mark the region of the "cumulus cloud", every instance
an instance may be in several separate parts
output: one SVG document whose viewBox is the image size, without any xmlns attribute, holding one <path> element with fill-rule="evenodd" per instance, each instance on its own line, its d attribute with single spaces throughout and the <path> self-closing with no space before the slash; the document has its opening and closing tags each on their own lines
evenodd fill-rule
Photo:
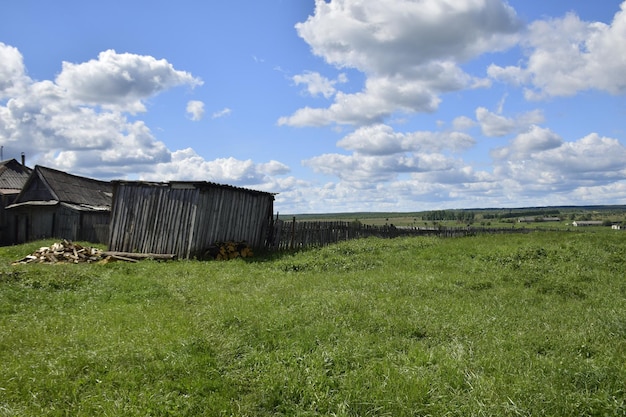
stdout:
<svg viewBox="0 0 626 417">
<path fill-rule="evenodd" d="M 17 154 L 25 150 L 36 150 L 40 163 L 63 169 L 80 166 L 89 173 L 98 171 L 97 167 L 105 164 L 121 173 L 125 172 L 131 166 L 147 165 L 169 160 L 169 153 L 162 142 L 157 141 L 144 123 L 140 121 L 130 122 L 121 112 L 101 111 L 92 106 L 78 105 L 66 89 L 51 81 L 31 81 L 24 73 L 21 54 L 14 48 L 0 44 L 0 55 L 12 57 L 12 62 L 2 61 L 3 72 L 14 77 L 4 82 L 11 87 L 3 89 L 8 96 L 4 106 L 0 104 L 0 138 L 7 154 Z M 6 68 L 14 68 L 8 72 Z"/>
<path fill-rule="evenodd" d="M 504 2 L 497 0 L 471 1 L 464 0 L 454 1 L 426 0 L 417 1 L 405 0 L 383 0 L 375 2 L 364 2 L 353 0 L 316 0 L 315 14 L 296 26 L 299 35 L 311 46 L 314 53 L 333 65 L 358 69 L 368 73 L 381 74 L 391 74 L 403 68 L 412 69 L 434 61 L 465 61 L 485 52 L 507 48 L 515 39 L 515 35 L 521 25 L 514 10 Z"/>
<path fill-rule="evenodd" d="M 0 62 L 2 74 L 10 78 L 3 79 L 3 90 L 6 100 L 5 105 L 0 105 L 0 137 L 7 154 L 17 154 L 25 150 L 36 150 L 39 163 L 63 169 L 74 168 L 74 172 L 89 172 L 92 176 L 106 169 L 122 173 L 138 167 L 168 161 L 170 155 L 164 144 L 156 140 L 147 126 L 141 121 L 130 122 L 120 111 L 99 110 L 96 105 L 85 105 L 86 93 L 89 89 L 85 81 L 92 70 L 97 72 L 98 66 L 71 66 L 69 74 L 62 71 L 57 78 L 62 85 L 48 80 L 34 82 L 26 77 L 21 54 L 15 48 L 2 44 L 0 48 L 0 55 L 7 59 Z M 126 87 L 118 91 L 120 95 L 116 100 L 108 90 L 102 99 L 97 99 L 92 91 L 92 98 L 87 100 L 100 103 L 118 103 L 117 108 L 138 108 L 134 103 L 155 93 L 159 88 L 144 89 L 130 86 L 126 80 Z M 143 76 L 150 79 L 156 75 L 151 69 L 144 74 L 139 70 L 134 70 L 132 78 L 139 84 L 144 86 L 152 83 L 142 81 Z M 125 57 L 129 61 L 142 61 L 146 57 L 140 57 L 135 60 Z M 93 74 L 97 80 L 107 78 L 97 74 Z M 79 68 L 87 72 L 81 77 Z M 156 65 L 170 67 L 159 61 Z M 163 82 L 160 88 L 164 88 L 169 82 Z M 113 73 L 117 73 L 118 69 L 112 68 Z"/>
<path fill-rule="evenodd" d="M 455 130 L 462 131 L 468 130 L 476 126 L 476 122 L 472 119 L 466 116 L 460 116 L 458 117 L 457 117 L 453 120 L 452 125 Z"/>
<path fill-rule="evenodd" d="M 495 79 L 516 85 L 526 86 L 526 98 L 531 99 L 542 99 L 555 96 L 571 96 L 580 91 L 593 89 L 614 94 L 622 94 L 626 92 L 626 61 L 619 58 L 626 55 L 626 2 L 622 2 L 620 11 L 615 14 L 613 21 L 609 25 L 599 22 L 585 22 L 572 12 L 562 18 L 536 21 L 530 25 L 523 43 L 527 51 L 527 59 L 521 65 L 504 67 L 493 64 L 488 68 L 488 74 Z"/>
<path fill-rule="evenodd" d="M 310 167 L 315 171 L 323 174 L 335 176 L 343 180 L 369 188 L 374 184 L 394 180 L 399 174 L 407 173 L 449 169 L 456 164 L 455 160 L 442 154 L 437 153 L 413 154 L 400 154 L 377 156 L 358 154 L 351 155 L 333 154 L 325 154 L 303 161 L 304 165 Z"/>
<path fill-rule="evenodd" d="M 390 192 L 399 197 L 388 199 L 389 205 L 424 198 L 444 204 L 447 200 L 466 207 L 488 199 L 493 204 L 514 205 L 571 203 L 568 196 L 587 195 L 607 187 L 618 191 L 624 182 L 624 146 L 617 140 L 592 134 L 580 139 L 567 140 L 541 125 L 546 121 L 542 110 L 534 110 L 510 115 L 503 112 L 507 92 L 494 111 L 478 106 L 473 118 L 462 116 L 452 120 L 452 132 L 400 132 L 388 125 L 390 117 L 402 118 L 415 112 L 433 112 L 439 109 L 444 94 L 465 89 L 489 87 L 494 80 L 525 88 L 526 99 L 571 95 L 584 90 L 595 89 L 615 94 L 626 93 L 626 65 L 621 52 L 626 44 L 626 1 L 610 24 L 584 22 L 571 13 L 561 18 L 540 20 L 524 27 L 507 2 L 496 0 L 467 1 L 403 0 L 368 2 L 353 0 L 316 0 L 315 14 L 295 26 L 299 35 L 310 45 L 312 52 L 337 69 L 362 72 L 365 81 L 360 91 L 342 91 L 342 86 L 318 76 L 300 79 L 299 85 L 314 86 L 308 93 L 332 99 L 326 107 L 303 107 L 278 120 L 278 125 L 303 126 L 353 125 L 355 129 L 337 142 L 337 146 L 349 153 L 328 153 L 303 161 L 304 165 L 321 174 L 338 178 L 337 182 L 310 191 L 313 195 L 340 200 L 343 192 L 366 207 L 368 198 L 384 208 L 383 196 Z M 474 148 L 477 142 L 466 132 L 477 126 L 484 137 L 514 136 L 507 145 L 492 150 L 493 166 L 480 170 L 449 154 Z M 485 54 L 505 50 L 518 44 L 527 56 L 519 65 L 505 66 L 491 65 L 487 70 L 487 80 L 465 72 L 465 64 Z M 626 198 L 622 190 L 618 195 Z"/>
<path fill-rule="evenodd" d="M 304 84 L 307 88 L 306 90 L 308 94 L 314 97 L 321 95 L 326 98 L 328 98 L 334 95 L 336 91 L 334 85 L 338 83 L 345 83 L 347 79 L 346 75 L 342 73 L 336 80 L 331 80 L 323 76 L 317 72 L 309 72 L 311 71 L 296 75 L 292 79 L 296 85 Z"/>
<path fill-rule="evenodd" d="M 18 49 L 0 42 L 0 99 L 11 96 L 21 89 L 29 80 L 25 73 L 25 69 L 22 56 Z"/>
<path fill-rule="evenodd" d="M 492 156 L 501 160 L 523 160 L 531 158 L 535 153 L 559 147 L 564 143 L 563 139 L 558 135 L 549 129 L 537 126 L 533 126 L 526 132 L 520 134 L 512 140 L 508 146 L 496 149 L 492 152 Z"/>
<path fill-rule="evenodd" d="M 153 57 L 126 53 L 119 54 L 112 49 L 99 53 L 98 58 L 79 64 L 63 62 L 61 72 L 55 80 L 57 85 L 66 91 L 68 96 L 81 104 L 98 105 L 116 110 L 136 113 L 145 111 L 144 100 L 165 90 L 182 85 L 197 86 L 202 84 L 201 80 L 184 71 L 175 70 L 173 66 L 164 59 L 158 60 Z"/>
<path fill-rule="evenodd" d="M 97 59 L 81 64 L 63 64 L 63 69 L 54 82 L 49 80 L 35 82 L 26 76 L 22 56 L 16 48 L 0 43 L 0 99 L 5 99 L 4 103 L 0 101 L 0 140 L 7 155 L 17 154 L 25 150 L 36 150 L 36 154 L 29 154 L 29 158 L 39 164 L 91 177 L 116 178 L 139 174 L 143 178 L 160 181 L 179 179 L 190 179 L 220 181 L 244 185 L 268 183 L 270 177 L 287 173 L 290 169 L 280 162 L 254 163 L 250 160 L 242 161 L 231 158 L 206 161 L 190 149 L 172 152 L 161 142 L 157 140 L 148 126 L 142 120 L 130 121 L 124 113 L 146 110 L 142 101 L 169 88 L 185 84 L 192 86 L 200 85 L 201 81 L 187 73 L 175 69 L 166 60 L 157 60 L 151 57 L 105 51 Z M 193 120 L 200 120 L 204 111 L 203 102 L 192 100 L 186 106 Z M 231 110 L 225 109 L 222 116 Z"/>
<path fill-rule="evenodd" d="M 187 104 L 186 111 L 191 120 L 198 121 L 202 119 L 204 115 L 204 104 L 202 101 L 194 100 L 190 100 Z"/>
<path fill-rule="evenodd" d="M 398 111 L 407 113 L 420 112 L 434 112 L 441 101 L 437 93 L 453 91 L 468 85 L 471 78 L 457 67 L 450 63 L 440 62 L 425 66 L 417 73 L 409 75 L 403 74 L 398 74 L 386 76 L 371 76 L 366 79 L 364 91 L 355 93 L 336 92 L 334 102 L 327 108 L 314 108 L 306 107 L 298 110 L 291 116 L 280 118 L 278 124 L 296 126 L 324 126 L 332 123 L 356 125 L 362 125 L 374 123 L 382 123 L 384 119 Z"/>
<path fill-rule="evenodd" d="M 253 187 L 267 191 L 288 190 L 301 184 L 297 179 L 281 177 L 289 173 L 289 166 L 274 160 L 264 163 L 226 158 L 207 161 L 191 149 L 172 151 L 156 139 L 149 127 L 141 120 L 130 121 L 125 113 L 145 110 L 143 101 L 167 89 L 184 84 L 191 86 L 199 85 L 201 81 L 187 73 L 174 69 L 169 63 L 149 57 L 126 54 L 118 55 L 111 51 L 100 54 L 98 59 L 82 64 L 64 64 L 63 70 L 55 80 L 34 81 L 27 77 L 22 55 L 16 48 L 0 43 L 0 140 L 7 155 L 18 154 L 27 149 L 29 161 L 85 176 L 105 179 L 124 178 L 129 176 L 156 181 L 179 180 L 194 180 L 211 181 Z M 204 108 L 202 101 L 190 100 L 186 109 L 193 120 L 198 120 L 203 116 Z M 231 112 L 227 107 L 216 116 L 225 116 Z M 96 81 L 103 82 L 105 86 L 99 86 Z"/>
<path fill-rule="evenodd" d="M 616 139 L 604 137 L 594 133 L 572 142 L 565 141 L 549 129 L 542 128 L 535 126 L 528 132 L 519 135 L 510 142 L 508 146 L 496 149 L 491 153 L 494 160 L 494 174 L 501 178 L 506 178 L 515 181 L 529 191 L 536 190 L 543 192 L 551 189 L 557 191 L 570 191 L 582 186 L 605 186 L 612 182 L 626 180 L 626 169 L 623 163 L 626 158 L 626 148 Z"/>
<path fill-rule="evenodd" d="M 476 108 L 476 118 L 481 127 L 482 132 L 487 136 L 494 137 L 506 136 L 506 135 L 524 130 L 530 126 L 544 122 L 544 118 L 543 114 L 540 110 L 536 110 L 522 114 L 514 118 L 508 118 L 490 111 L 483 107 Z"/>
<path fill-rule="evenodd" d="M 439 132 L 421 131 L 406 133 L 396 132 L 392 127 L 382 124 L 361 127 L 343 138 L 336 144 L 340 147 L 366 155 L 387 155 L 406 152 L 421 152 L 425 153 L 440 152 L 446 149 L 456 151 L 467 149 L 475 144 L 475 140 L 467 134 L 459 132 Z"/>
<path fill-rule="evenodd" d="M 500 0 L 468 1 L 447 1 L 423 0 L 418 2 L 406 0 L 386 0 L 374 2 L 362 2 L 354 0 L 316 0 L 315 14 L 296 26 L 298 33 L 311 47 L 313 52 L 338 68 L 353 68 L 365 74 L 367 79 L 363 91 L 356 93 L 336 93 L 334 103 L 328 108 L 301 108 L 291 116 L 281 118 L 278 124 L 298 126 L 320 126 L 333 123 L 358 125 L 381 122 L 395 112 L 432 112 L 438 108 L 441 93 L 467 88 L 476 88 L 488 85 L 486 81 L 468 75 L 457 65 L 488 51 L 501 50 L 513 44 L 521 25 L 513 9 Z"/>
<path fill-rule="evenodd" d="M 191 147 L 173 152 L 171 160 L 166 163 L 157 164 L 153 172 L 146 172 L 142 174 L 142 179 L 160 181 L 164 178 L 170 179 L 208 181 L 244 186 L 256 186 L 265 184 L 272 181 L 273 176 L 286 174 L 291 170 L 287 166 L 277 161 L 272 161 L 265 163 L 256 163 L 251 160 L 240 160 L 233 158 L 220 158 L 209 161 L 198 155 Z"/>
</svg>

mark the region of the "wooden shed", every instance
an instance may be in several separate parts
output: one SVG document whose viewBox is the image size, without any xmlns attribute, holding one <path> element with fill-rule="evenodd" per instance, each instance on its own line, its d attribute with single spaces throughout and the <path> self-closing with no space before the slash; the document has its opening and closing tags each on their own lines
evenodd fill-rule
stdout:
<svg viewBox="0 0 626 417">
<path fill-rule="evenodd" d="M 26 183 L 33 169 L 27 167 L 23 164 L 14 159 L 0 161 L 0 244 L 8 244 L 12 243 L 15 232 L 15 227 L 12 216 L 4 209 L 9 205 L 13 204 L 16 198 L 19 194 Z"/>
<path fill-rule="evenodd" d="M 14 216 L 15 230 L 13 241 L 17 243 L 46 238 L 58 238 L 103 243 L 108 242 L 108 229 L 112 196 L 112 183 L 74 175 L 53 169 L 40 166 L 35 166 L 22 190 L 13 203 L 7 207 L 8 215 Z"/>
<path fill-rule="evenodd" d="M 134 181 L 114 181 L 109 246 L 111 251 L 165 254 L 174 254 L 183 259 L 202 257 L 207 249 L 217 242 L 229 241 L 246 242 L 249 247 L 256 248 L 263 247 L 266 243 L 273 215 L 274 194 L 226 185 L 207 182 L 174 181 L 165 183 Z"/>
</svg>

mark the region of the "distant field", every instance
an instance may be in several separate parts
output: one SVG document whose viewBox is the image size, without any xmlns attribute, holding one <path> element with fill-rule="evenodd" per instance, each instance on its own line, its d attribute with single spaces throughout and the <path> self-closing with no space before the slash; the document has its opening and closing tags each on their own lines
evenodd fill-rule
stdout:
<svg viewBox="0 0 626 417">
<path fill-rule="evenodd" d="M 245 260 L 199 262 L 190 261 L 63 265 L 8 265 L 50 241 L 0 248 L 0 416 L 482 416 L 613 416 L 626 414 L 626 232 L 600 228 L 581 232 L 541 232 L 446 239 L 435 238 L 361 239 L 297 253 L 268 254 Z"/>
<path fill-rule="evenodd" d="M 565 229 L 570 228 L 573 220 L 598 220 L 626 224 L 626 206 L 610 206 L 546 207 L 539 207 L 504 209 L 468 209 L 425 211 L 404 213 L 400 212 L 369 212 L 281 215 L 280 218 L 284 220 L 291 220 L 295 217 L 297 221 L 358 221 L 363 224 L 379 226 L 389 224 L 396 226 L 406 226 L 421 227 L 436 224 L 451 227 L 457 227 L 471 224 L 475 226 L 494 227 L 507 227 L 558 228 Z M 518 219 L 522 217 L 535 217 L 539 218 L 544 217 L 558 217 L 562 220 L 558 222 L 535 222 L 519 223 Z M 465 217 L 462 213 L 470 213 L 474 216 L 471 221 L 446 218 L 452 216 Z M 436 215 L 443 213 L 443 217 Z"/>
</svg>

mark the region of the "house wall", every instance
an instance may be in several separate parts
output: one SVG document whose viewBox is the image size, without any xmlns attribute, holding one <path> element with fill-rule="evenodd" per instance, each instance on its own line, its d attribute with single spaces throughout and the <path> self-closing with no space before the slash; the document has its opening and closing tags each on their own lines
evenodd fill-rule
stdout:
<svg viewBox="0 0 626 417">
<path fill-rule="evenodd" d="M 0 245 L 6 245 L 12 243 L 14 239 L 15 233 L 15 225 L 13 219 L 13 214 L 6 210 L 5 209 L 8 205 L 12 204 L 18 194 L 0 194 Z"/>
<path fill-rule="evenodd" d="M 81 212 L 80 222 L 80 226 L 77 240 L 98 243 L 107 244 L 109 239 L 108 233 L 109 235 L 110 212 L 106 211 L 107 212 Z"/>
<path fill-rule="evenodd" d="M 249 246 L 258 248 L 264 246 L 273 212 L 273 195 L 268 193 L 258 193 L 236 188 L 202 184 L 185 184 L 123 183 L 114 183 L 114 190 L 109 242 L 109 250 L 148 253 L 166 253 L 175 254 L 180 258 L 200 257 L 206 249 L 217 241 L 246 241 Z"/>
<path fill-rule="evenodd" d="M 15 243 L 22 243 L 35 240 L 53 237 L 56 217 L 56 207 L 25 207 L 18 209 L 11 209 L 8 214 L 14 216 L 15 232 L 13 239 Z"/>
<path fill-rule="evenodd" d="M 80 211 L 69 208 L 62 205 L 54 206 L 29 206 L 10 210 L 9 214 L 14 216 L 15 229 L 11 240 L 16 243 L 22 243 L 35 240 L 51 238 L 62 239 L 73 241 L 86 241 L 94 243 L 108 243 L 108 231 L 109 213 Z"/>
</svg>

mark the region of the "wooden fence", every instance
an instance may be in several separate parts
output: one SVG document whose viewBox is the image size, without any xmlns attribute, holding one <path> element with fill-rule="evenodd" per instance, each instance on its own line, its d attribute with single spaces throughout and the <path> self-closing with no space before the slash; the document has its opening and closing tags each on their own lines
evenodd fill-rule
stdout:
<svg viewBox="0 0 626 417">
<path fill-rule="evenodd" d="M 293 221 L 275 220 L 273 229 L 274 233 L 271 246 L 275 250 L 292 250 L 323 246 L 342 241 L 373 236 L 384 238 L 392 238 L 402 236 L 425 236 L 456 237 L 469 236 L 478 234 L 527 233 L 533 230 L 524 228 L 449 227 L 396 227 L 392 225 L 374 226 L 361 224 L 357 222 L 327 221 L 296 221 L 294 217 Z"/>
</svg>

